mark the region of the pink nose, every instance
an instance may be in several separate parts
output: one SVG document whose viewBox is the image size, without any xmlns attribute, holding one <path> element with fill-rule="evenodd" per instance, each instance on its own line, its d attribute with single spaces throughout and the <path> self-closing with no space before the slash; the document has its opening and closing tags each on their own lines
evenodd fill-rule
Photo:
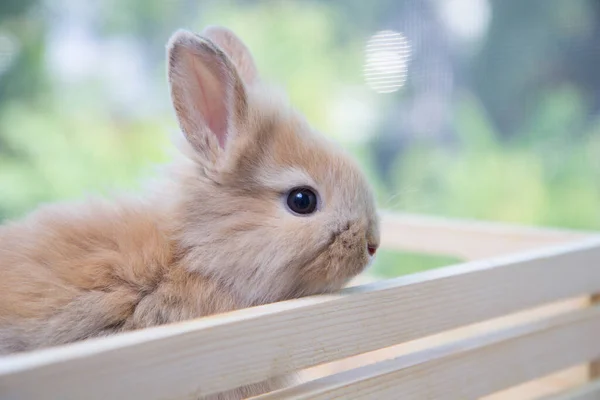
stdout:
<svg viewBox="0 0 600 400">
<path fill-rule="evenodd" d="M 374 256 L 376 252 L 378 247 L 377 245 L 372 245 L 370 243 L 367 247 L 368 252 L 370 256 Z"/>
</svg>

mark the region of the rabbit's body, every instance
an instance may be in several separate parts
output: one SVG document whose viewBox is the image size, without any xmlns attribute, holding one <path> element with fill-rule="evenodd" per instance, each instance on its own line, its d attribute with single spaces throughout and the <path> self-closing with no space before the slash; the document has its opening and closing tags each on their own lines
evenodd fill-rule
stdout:
<svg viewBox="0 0 600 400">
<path fill-rule="evenodd" d="M 0 355 L 73 342 L 83 339 L 109 335 L 124 331 L 181 321 L 236 309 L 247 306 L 224 286 L 198 273 L 189 271 L 179 263 L 173 236 L 174 221 L 178 220 L 176 208 L 133 200 L 108 203 L 99 201 L 91 203 L 48 206 L 31 215 L 22 223 L 0 227 L 0 294 Z M 233 400 L 248 397 L 278 388 L 291 381 L 292 377 L 275 377 L 270 380 L 206 397 L 205 400 Z"/>
<path fill-rule="evenodd" d="M 227 290 L 199 274 L 187 271 L 178 264 L 169 221 L 176 220 L 168 208 L 138 201 L 123 201 L 109 204 L 101 202 L 64 206 L 49 206 L 33 214 L 25 222 L 0 228 L 0 339 L 0 353 L 19 351 L 60 344 L 121 331 L 178 321 L 239 308 Z"/>
<path fill-rule="evenodd" d="M 241 308 L 340 289 L 366 267 L 379 242 L 378 220 L 370 187 L 356 164 L 340 150 L 313 131 L 304 119 L 259 82 L 250 53 L 234 34 L 221 28 L 210 28 L 204 31 L 209 40 L 183 31 L 175 34 L 169 46 L 169 77 L 174 105 L 184 137 L 182 156 L 176 159 L 155 191 L 142 198 L 46 206 L 22 220 L 0 227 L 0 353 L 24 351 L 78 340 L 194 318 Z M 218 399 L 238 399 L 280 386 L 283 377 L 224 393 Z"/>
</svg>

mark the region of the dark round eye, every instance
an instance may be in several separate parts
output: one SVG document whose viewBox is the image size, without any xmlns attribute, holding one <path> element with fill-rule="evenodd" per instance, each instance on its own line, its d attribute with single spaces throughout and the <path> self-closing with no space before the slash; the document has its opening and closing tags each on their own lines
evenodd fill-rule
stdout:
<svg viewBox="0 0 600 400">
<path fill-rule="evenodd" d="M 311 214 L 316 210 L 317 206 L 317 197 L 314 191 L 308 188 L 295 188 L 290 191 L 287 198 L 287 205 L 292 212 L 299 214 Z"/>
</svg>

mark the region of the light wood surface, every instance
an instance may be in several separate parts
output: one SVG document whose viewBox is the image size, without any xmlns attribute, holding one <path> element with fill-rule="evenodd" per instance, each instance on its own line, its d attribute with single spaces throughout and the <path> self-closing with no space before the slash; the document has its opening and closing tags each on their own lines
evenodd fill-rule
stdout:
<svg viewBox="0 0 600 400">
<path fill-rule="evenodd" d="M 593 360 L 593 361 L 589 366 L 589 375 L 590 379 L 594 380 L 600 378 L 600 360 Z M 599 304 L 600 302 L 600 292 L 593 294 L 590 299 L 591 304 Z M 600 269 L 600 260 L 597 265 Z M 598 399 L 600 399 L 600 396 L 598 396 Z"/>
<path fill-rule="evenodd" d="M 0 392 L 11 398 L 43 399 L 174 398 L 212 393 L 265 379 L 271 376 L 353 356 L 554 301 L 600 291 L 600 269 L 596 267 L 600 254 L 600 239 L 595 239 L 527 254 L 480 261 L 346 290 L 339 295 L 285 302 L 179 324 L 155 328 L 33 353 L 0 359 Z"/>
<path fill-rule="evenodd" d="M 600 399 L 600 380 L 595 380 L 588 383 L 555 395 L 550 396 L 543 399 L 544 400 L 596 400 Z"/>
<path fill-rule="evenodd" d="M 505 389 L 488 396 L 484 396 L 481 400 L 537 400 L 584 384 L 588 382 L 588 368 L 586 363 L 575 367 L 568 368 L 534 380 Z"/>
<path fill-rule="evenodd" d="M 565 244 L 593 236 L 597 236 L 599 232 L 586 232 L 544 228 L 526 227 L 500 223 L 446 219 L 448 218 L 382 212 L 381 224 L 382 247 L 387 248 L 430 254 L 445 255 L 451 255 L 464 260 L 472 260 L 509 254 L 549 246 Z"/>
<path fill-rule="evenodd" d="M 553 317 L 590 306 L 587 296 L 551 303 L 546 305 L 473 324 L 435 334 L 389 347 L 381 349 L 310 368 L 303 371 L 302 377 L 306 380 L 312 380 L 355 368 L 406 355 L 412 352 L 420 351 L 435 347 L 470 338 L 477 335 L 489 334 L 502 329 L 510 329 L 531 322 Z M 587 379 L 587 369 L 584 375 Z"/>
<path fill-rule="evenodd" d="M 307 400 L 351 399 L 449 399 L 473 399 L 492 393 L 500 389 L 536 378 L 589 360 L 600 355 L 600 341 L 596 339 L 600 328 L 600 307 L 596 306 L 545 320 L 439 347 L 338 374 L 286 389 L 256 397 L 256 400 L 299 399 Z"/>
</svg>

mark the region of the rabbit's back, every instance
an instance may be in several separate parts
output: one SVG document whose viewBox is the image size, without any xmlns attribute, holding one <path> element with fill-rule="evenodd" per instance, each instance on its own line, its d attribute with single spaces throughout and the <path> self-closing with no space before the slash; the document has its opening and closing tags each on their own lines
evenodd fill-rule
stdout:
<svg viewBox="0 0 600 400">
<path fill-rule="evenodd" d="M 80 205 L 61 205 L 42 208 L 24 220 L 0 227 L 0 330 L 0 353 L 16 351 L 68 342 L 120 330 L 124 322 L 134 311 L 141 298 L 156 288 L 172 261 L 171 244 L 163 226 L 161 216 L 156 209 L 132 202 L 112 203 L 90 202 Z"/>
</svg>

